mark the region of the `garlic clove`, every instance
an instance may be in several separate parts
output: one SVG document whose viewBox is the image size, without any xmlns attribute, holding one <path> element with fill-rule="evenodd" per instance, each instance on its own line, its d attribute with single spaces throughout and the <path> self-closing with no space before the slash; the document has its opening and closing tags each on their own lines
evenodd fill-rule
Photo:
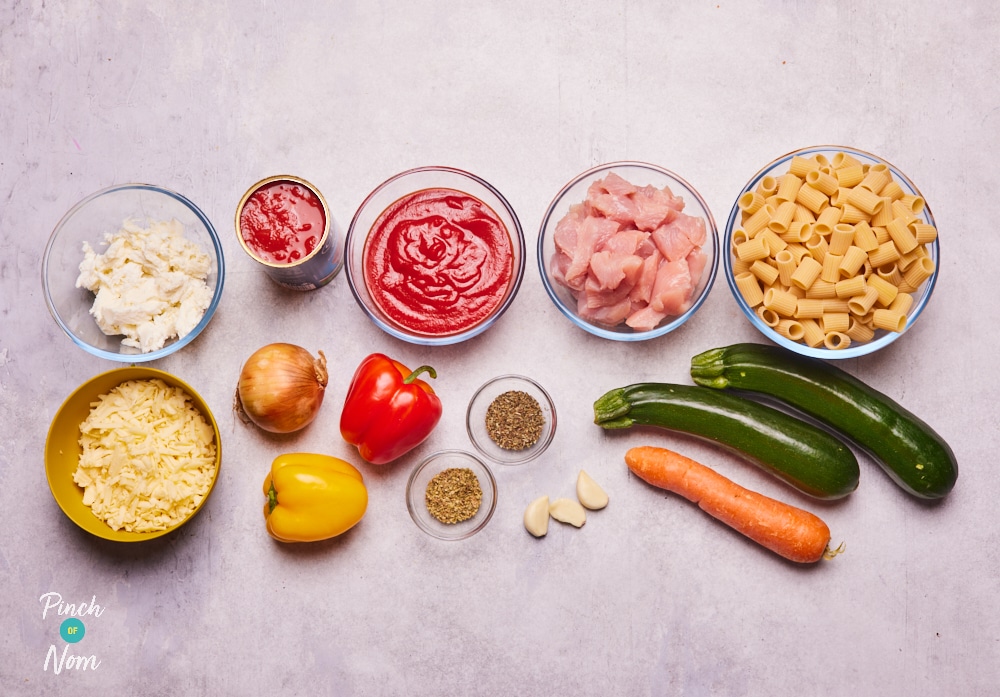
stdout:
<svg viewBox="0 0 1000 697">
<path fill-rule="evenodd" d="M 549 496 L 542 496 L 531 502 L 527 507 L 524 513 L 524 526 L 530 534 L 536 537 L 541 537 L 547 534 L 549 515 Z"/>
<path fill-rule="evenodd" d="M 549 506 L 548 511 L 552 518 L 560 522 L 567 523 L 578 528 L 582 526 L 586 521 L 586 513 L 583 507 L 576 501 L 566 498 L 560 498 L 553 501 Z"/>
<path fill-rule="evenodd" d="M 596 510 L 602 509 L 608 505 L 609 499 L 607 493 L 582 469 L 578 476 L 576 487 L 577 496 L 580 503 L 587 509 Z"/>
</svg>

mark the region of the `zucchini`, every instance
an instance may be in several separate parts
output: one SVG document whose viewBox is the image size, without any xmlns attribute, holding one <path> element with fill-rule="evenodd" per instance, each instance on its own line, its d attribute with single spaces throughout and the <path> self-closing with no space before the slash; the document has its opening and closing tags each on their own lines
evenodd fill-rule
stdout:
<svg viewBox="0 0 1000 697">
<path fill-rule="evenodd" d="M 801 356 L 777 346 L 754 344 L 737 344 L 704 352 L 691 359 L 691 375 L 697 384 L 714 388 L 729 388 L 763 394 L 780 401 L 828 425 L 870 454 L 899 486 L 914 496 L 930 499 L 945 497 L 955 485 L 958 469 L 954 453 L 948 444 L 929 426 L 890 398 L 842 370 L 821 360 Z"/>
<path fill-rule="evenodd" d="M 852 450 L 830 433 L 778 410 L 747 399 L 696 386 L 659 383 L 641 383 L 611 390 L 594 403 L 595 423 L 606 429 L 621 429 L 639 425 L 657 426 L 707 439 L 724 446 L 806 494 L 821 499 L 834 499 L 846 496 L 857 488 L 859 481 L 859 465 Z"/>
</svg>

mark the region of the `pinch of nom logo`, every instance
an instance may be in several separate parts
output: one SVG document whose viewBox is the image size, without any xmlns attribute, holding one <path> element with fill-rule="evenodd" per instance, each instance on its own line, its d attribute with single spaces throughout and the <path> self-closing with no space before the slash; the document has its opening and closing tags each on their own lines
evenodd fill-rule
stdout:
<svg viewBox="0 0 1000 697">
<path fill-rule="evenodd" d="M 56 643 L 52 643 L 47 651 L 42 670 L 48 672 L 51 663 L 53 673 L 59 675 L 64 669 L 83 670 L 96 670 L 102 662 L 95 655 L 78 655 L 70 652 L 70 646 L 80 643 L 86 634 L 86 627 L 82 618 L 99 618 L 106 609 L 96 603 L 96 594 L 89 602 L 65 603 L 60 593 L 48 591 L 39 598 L 43 620 L 51 616 L 63 618 L 59 625 L 59 636 L 65 643 L 60 653 Z"/>
</svg>

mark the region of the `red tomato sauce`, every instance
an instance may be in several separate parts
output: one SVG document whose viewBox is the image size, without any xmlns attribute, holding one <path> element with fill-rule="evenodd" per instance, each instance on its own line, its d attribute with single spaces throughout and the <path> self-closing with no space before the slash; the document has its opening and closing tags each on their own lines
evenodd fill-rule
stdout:
<svg viewBox="0 0 1000 697">
<path fill-rule="evenodd" d="M 279 180 L 262 186 L 250 195 L 240 213 L 240 232 L 248 249 L 260 260 L 276 264 L 292 264 L 309 256 L 315 249 L 323 237 L 326 226 L 326 219 L 323 206 L 317 195 L 308 188 L 296 182 Z"/>
<path fill-rule="evenodd" d="M 452 189 L 435 188 L 419 191 L 399 199 L 385 210 L 373 224 L 364 247 L 364 278 L 369 294 L 387 317 L 408 330 L 427 335 L 450 335 L 470 329 L 487 318 L 503 301 L 513 276 L 513 245 L 507 228 L 490 207 L 471 195 Z"/>
</svg>

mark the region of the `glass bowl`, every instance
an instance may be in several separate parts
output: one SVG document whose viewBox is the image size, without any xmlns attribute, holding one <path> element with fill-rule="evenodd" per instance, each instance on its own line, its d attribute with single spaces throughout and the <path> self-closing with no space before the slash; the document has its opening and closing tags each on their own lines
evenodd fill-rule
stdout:
<svg viewBox="0 0 1000 697">
<path fill-rule="evenodd" d="M 107 188 L 90 195 L 75 205 L 58 223 L 48 241 L 43 254 L 42 277 L 46 305 L 59 327 L 79 346 L 92 355 L 109 360 L 132 363 L 152 361 L 171 354 L 188 344 L 204 330 L 217 309 L 222 293 L 224 277 L 224 255 L 217 233 L 209 220 L 196 205 L 182 195 L 158 186 L 143 184 L 125 184 Z M 183 225 L 185 238 L 196 244 L 211 257 L 211 266 L 206 282 L 212 293 L 210 303 L 198 323 L 185 335 L 169 340 L 158 350 L 143 352 L 138 348 L 122 346 L 122 335 L 105 335 L 90 312 L 96 298 L 93 292 L 76 286 L 80 264 L 84 258 L 82 246 L 86 241 L 98 255 L 105 250 L 104 237 L 106 233 L 118 233 L 127 219 L 143 225 L 153 221 L 169 221 L 177 219 Z"/>
<path fill-rule="evenodd" d="M 464 341 L 480 334 L 493 326 L 514 300 L 524 275 L 525 245 L 522 230 L 516 214 L 504 197 L 486 181 L 470 173 L 448 167 L 422 167 L 397 174 L 380 185 L 364 200 L 352 220 L 345 241 L 345 268 L 351 291 L 363 311 L 377 326 L 390 335 L 411 343 L 425 345 L 447 345 Z M 476 253 L 483 248 L 476 244 L 453 244 L 454 239 L 469 240 L 469 226 L 456 236 L 454 224 L 435 228 L 435 214 L 405 219 L 407 231 L 417 230 L 420 238 L 410 238 L 411 244 L 399 242 L 402 235 L 392 237 L 396 248 L 402 250 L 418 249 L 420 260 L 394 266 L 392 272 L 378 275 L 379 282 L 390 280 L 393 287 L 403 289 L 415 303 L 428 297 L 438 298 L 436 306 L 425 305 L 425 316 L 444 316 L 451 311 L 460 323 L 466 315 L 462 310 L 454 310 L 456 298 L 461 301 L 478 294 L 488 285 L 494 293 L 492 303 L 482 303 L 492 310 L 474 323 L 429 329 L 404 325 L 389 315 L 374 297 L 368 281 L 369 256 L 366 251 L 375 225 L 389 208 L 414 194 L 433 189 L 450 189 L 477 199 L 489 209 L 507 232 L 511 246 L 510 277 L 507 283 L 490 286 L 487 274 L 479 273 L 489 264 L 481 261 L 469 263 L 468 252 Z M 383 252 L 377 255 L 385 260 L 389 256 Z M 397 225 L 393 231 L 404 229 L 404 225 Z M 392 301 L 398 307 L 399 301 L 394 297 Z M 476 273 L 468 273 L 474 266 Z"/>
<path fill-rule="evenodd" d="M 443 540 L 461 540 L 472 536 L 484 528 L 493 515 L 497 500 L 497 486 L 492 470 L 481 460 L 472 454 L 459 450 L 443 450 L 430 455 L 415 467 L 408 480 L 406 488 L 407 507 L 414 522 L 423 531 L 433 537 Z M 428 511 L 425 498 L 428 485 L 434 477 L 449 468 L 468 468 L 476 477 L 482 492 L 482 500 L 477 513 L 469 519 L 453 524 L 443 523 Z"/>
<path fill-rule="evenodd" d="M 52 495 L 66 516 L 82 529 L 98 537 L 119 542 L 138 542 L 150 540 L 172 532 L 194 517 L 205 504 L 217 481 L 222 459 L 221 439 L 217 423 L 206 402 L 185 382 L 166 372 L 143 366 L 119 368 L 99 374 L 80 385 L 62 404 L 52 420 L 45 443 L 44 459 L 46 475 Z M 181 388 L 192 398 L 192 402 L 213 428 L 216 446 L 215 474 L 209 489 L 200 503 L 183 521 L 166 530 L 151 532 L 129 532 L 121 529 L 115 530 L 95 515 L 83 501 L 83 490 L 73 479 L 81 455 L 80 426 L 88 416 L 93 402 L 127 380 L 161 379 L 169 385 Z"/>
<path fill-rule="evenodd" d="M 642 341 L 662 336 L 680 327 L 695 314 L 709 294 L 717 273 L 719 254 L 719 243 L 716 225 L 708 205 L 693 187 L 673 172 L 651 164 L 623 161 L 601 165 L 580 174 L 562 188 L 551 203 L 542 221 L 537 244 L 538 264 L 544 286 L 549 296 L 558 309 L 578 327 L 594 335 L 617 341 Z M 638 188 L 653 187 L 660 189 L 668 187 L 673 196 L 683 200 L 683 214 L 703 220 L 704 239 L 699 241 L 704 258 L 695 261 L 699 265 L 704 264 L 693 287 L 682 287 L 682 297 L 659 305 L 643 315 L 643 321 L 635 321 L 636 328 L 631 327 L 621 315 L 629 313 L 628 294 L 619 292 L 630 289 L 630 281 L 621 281 L 616 287 L 606 282 L 603 287 L 610 289 L 602 296 L 571 290 L 562 280 L 566 275 L 557 262 L 557 228 L 572 207 L 585 201 L 592 184 L 605 178 L 612 173 Z M 611 308 L 598 319 L 578 298 L 607 305 Z M 573 273 L 573 277 L 580 280 L 594 276 L 594 264 L 583 258 L 582 274 Z M 684 262 L 682 247 L 664 245 L 674 258 L 671 263 Z M 642 258 L 651 258 L 648 254 L 653 236 L 639 246 Z M 643 214 L 642 228 L 652 227 L 647 214 Z M 637 291 L 647 284 L 638 282 L 633 288 Z M 652 314 L 654 310 L 673 310 L 665 313 Z M 572 237 L 574 251 L 576 238 L 575 231 Z M 644 296 L 641 304 L 646 305 L 648 301 Z M 674 278 L 682 278 L 676 272 Z"/>
<path fill-rule="evenodd" d="M 476 450 L 489 459 L 504 465 L 516 465 L 523 464 L 535 459 L 545 451 L 553 439 L 556 430 L 557 418 L 555 406 L 549 394 L 535 381 L 527 377 L 516 375 L 503 375 L 492 379 L 478 389 L 470 401 L 467 411 L 466 425 L 469 436 Z M 540 409 L 543 420 L 540 436 L 531 446 L 520 449 L 504 448 L 491 437 L 487 425 L 487 413 L 492 403 L 501 395 L 510 391 L 524 392 L 536 401 Z"/>
<path fill-rule="evenodd" d="M 748 302 L 737 286 L 735 267 L 734 234 L 739 234 L 742 228 L 740 200 L 751 195 L 768 177 L 775 178 L 788 172 L 794 158 L 810 158 L 819 156 L 832 163 L 840 152 L 854 158 L 866 168 L 872 165 L 884 164 L 905 195 L 919 198 L 922 209 L 914 217 L 919 221 L 936 227 L 932 213 L 919 191 L 909 178 L 896 167 L 876 155 L 850 147 L 830 145 L 819 145 L 800 149 L 789 153 L 771 162 L 752 177 L 737 197 L 727 221 L 723 241 L 725 274 L 730 288 L 741 310 L 754 327 L 769 340 L 799 354 L 824 359 L 845 359 L 869 354 L 894 342 L 913 325 L 929 301 L 939 273 L 939 243 L 936 237 L 924 247 L 935 268 L 930 276 L 920 284 L 912 295 L 912 305 L 905 317 L 905 326 L 899 331 L 875 330 L 872 338 L 866 341 L 852 340 L 846 348 L 830 348 L 824 345 L 812 346 L 790 337 L 798 336 L 798 332 L 789 333 L 787 325 L 781 333 L 773 326 L 774 316 L 765 321 Z"/>
</svg>

